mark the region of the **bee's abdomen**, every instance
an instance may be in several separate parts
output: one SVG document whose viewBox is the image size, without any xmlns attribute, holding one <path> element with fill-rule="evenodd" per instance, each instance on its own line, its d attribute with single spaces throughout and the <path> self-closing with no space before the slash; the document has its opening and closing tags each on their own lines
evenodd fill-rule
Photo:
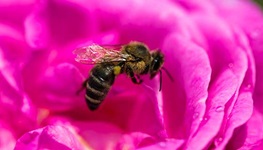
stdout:
<svg viewBox="0 0 263 150">
<path fill-rule="evenodd" d="M 91 70 L 90 75 L 90 76 L 87 81 L 86 86 L 86 93 L 85 98 L 89 108 L 91 109 L 89 110 L 96 110 L 99 106 L 106 96 L 110 88 L 114 81 L 115 77 L 114 73 L 113 72 L 113 66 L 109 66 L 97 65 Z"/>
</svg>

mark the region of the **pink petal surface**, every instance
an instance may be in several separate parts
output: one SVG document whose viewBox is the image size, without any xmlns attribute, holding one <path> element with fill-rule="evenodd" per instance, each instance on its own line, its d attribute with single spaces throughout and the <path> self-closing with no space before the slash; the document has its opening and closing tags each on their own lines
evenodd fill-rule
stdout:
<svg viewBox="0 0 263 150">
<path fill-rule="evenodd" d="M 207 88 L 209 83 L 211 71 L 207 56 L 204 50 L 199 47 L 195 45 L 190 45 L 190 41 L 186 40 L 180 36 L 173 36 L 169 38 L 168 37 L 163 49 L 166 50 L 167 55 L 172 55 L 178 62 L 177 69 L 176 67 L 177 72 L 180 72 L 181 76 L 177 76 L 177 78 L 182 78 L 183 82 L 182 85 L 184 89 L 186 98 L 186 117 L 185 122 L 186 126 L 187 133 L 191 136 L 195 133 L 197 129 L 200 124 L 200 121 L 204 114 L 206 108 L 205 103 L 207 96 Z M 177 99 L 169 99 L 169 101 L 177 102 Z M 176 118 L 169 116 L 168 120 L 172 120 Z M 175 123 L 167 125 L 172 129 L 176 129 L 170 125 Z M 166 62 L 170 63 L 173 61 L 168 59 Z M 171 45 L 177 45 L 176 48 Z M 190 61 L 184 61 L 185 59 Z M 182 114 L 177 114 L 180 115 Z"/>
<path fill-rule="evenodd" d="M 1 110 L 0 113 L 1 119 L 2 119 L 9 123 L 9 125 L 15 128 L 17 136 L 19 136 L 24 132 L 30 129 L 35 128 L 36 124 L 36 115 L 37 117 L 36 110 L 31 101 L 23 91 L 18 91 L 16 90 L 20 88 L 17 85 L 20 80 L 12 75 L 10 71 L 8 75 L 5 70 L 5 74 L 1 72 L 0 73 L 1 88 L 0 102 L 0 106 Z M 9 80 L 5 80 L 4 75 L 5 75 L 7 75 Z M 13 72 L 16 73 L 18 72 Z"/>
<path fill-rule="evenodd" d="M 50 36 L 48 31 L 47 22 L 47 21 L 44 14 L 40 15 L 42 16 L 37 16 L 36 13 L 33 13 L 28 16 L 27 17 L 24 24 L 25 24 L 25 30 L 26 34 L 25 36 L 29 45 L 33 48 L 44 48 L 49 46 L 50 42 Z M 37 10 L 35 11 L 39 11 L 41 10 Z"/>
<path fill-rule="evenodd" d="M 262 143 L 263 133 L 263 127 L 262 129 L 263 123 L 263 119 L 261 113 L 260 113 L 256 110 L 254 110 L 252 115 L 248 122 L 239 128 L 234 132 L 234 135 L 231 140 L 227 146 L 227 148 L 234 149 L 251 149 L 255 147 L 259 147 L 257 148 L 263 147 L 259 145 Z"/>
<path fill-rule="evenodd" d="M 226 125 L 227 125 L 227 129 L 225 131 L 224 136 L 219 135 L 216 140 L 217 140 L 215 144 L 219 147 L 216 149 L 224 149 L 224 148 L 227 143 L 227 142 L 231 137 L 235 128 L 238 127 L 243 124 L 248 120 L 251 115 L 252 111 L 252 100 L 251 93 L 249 92 L 244 92 L 240 94 L 230 115 L 228 116 L 230 117 Z"/>
<path fill-rule="evenodd" d="M 15 128 L 15 136 L 21 136 L 24 132 L 33 128 L 37 125 L 35 124 L 37 114 L 33 104 L 31 100 L 23 90 L 22 80 L 21 76 L 20 69 L 23 64 L 23 61 L 25 61 L 27 54 L 25 52 L 28 47 L 25 44 L 23 40 L 20 32 L 12 28 L 7 27 L 3 25 L 1 29 L 6 32 L 0 32 L 0 40 L 1 38 L 0 47 L 0 57 L 1 61 L 0 68 L 0 83 L 1 81 L 0 90 L 0 106 L 1 110 L 0 113 L 1 119 L 7 123 L 10 127 Z"/>
<path fill-rule="evenodd" d="M 83 149 L 77 138 L 77 135 L 73 134 L 66 127 L 60 126 L 49 125 L 49 126 L 35 130 L 29 132 L 25 134 L 19 139 L 18 140 L 14 149 L 16 150 L 33 149 L 59 149 L 64 150 L 75 149 L 79 149 L 79 150 Z"/>
<path fill-rule="evenodd" d="M 14 134 L 14 130 L 13 132 L 12 129 L 5 124 L 7 123 L 3 123 L 1 119 L 0 126 L 0 134 L 1 132 L 0 141 L 0 149 L 11 149 L 15 146 L 16 140 L 16 138 Z"/>
<path fill-rule="evenodd" d="M 222 68 L 224 64 L 225 67 L 230 67 L 233 72 L 237 78 L 239 83 L 238 85 L 238 89 L 241 84 L 243 80 L 247 66 L 247 59 L 245 53 L 241 50 L 243 50 L 243 47 L 236 45 L 233 39 L 233 35 L 231 35 L 231 28 L 227 27 L 227 25 L 225 24 L 221 24 L 224 22 L 218 22 L 218 24 L 217 28 L 213 28 L 215 27 L 210 25 L 211 26 L 204 25 L 205 21 L 201 18 L 202 22 L 197 21 L 202 24 L 203 30 L 210 41 L 211 48 L 214 49 L 225 49 L 226 54 L 225 55 L 219 54 L 223 52 L 218 51 L 217 57 L 213 57 L 215 58 L 214 60 L 220 61 L 221 66 L 217 66 Z M 234 124 L 236 125 L 230 123 L 230 122 L 234 121 L 230 119 L 231 120 L 225 120 L 224 123 L 227 127 L 221 127 L 220 135 L 218 135 L 219 139 L 223 140 L 221 149 L 225 146 L 224 142 L 228 141 L 232 134 L 235 127 L 239 126 L 247 121 L 252 111 L 252 101 L 251 96 L 247 96 L 247 103 L 241 103 L 248 106 L 241 106 L 240 104 L 240 108 L 245 107 L 246 107 L 246 109 L 235 114 L 234 117 L 240 118 L 238 116 L 242 118 L 239 123 Z M 240 100 L 241 101 L 246 98 L 241 98 L 243 95 L 239 98 L 237 98 L 237 92 L 235 96 L 230 102 L 227 106 L 227 109 L 226 116 L 232 116 L 233 114 L 236 110 L 235 109 L 239 110 L 238 106 L 237 106 Z M 213 36 L 216 31 L 218 33 L 215 41 L 213 41 L 214 36 Z M 215 67 L 219 62 L 213 62 L 211 65 Z M 226 59 L 223 62 L 225 62 L 226 63 L 222 63 L 222 59 Z M 213 17 L 210 19 L 215 21 Z M 217 58 L 221 58 L 220 60 L 215 59 Z M 231 44 L 228 42 L 232 40 Z M 216 72 L 220 70 L 215 70 L 215 74 Z M 225 135 L 222 134 L 226 131 Z M 206 21 L 209 24 L 213 22 L 210 22 L 210 23 Z M 207 28 L 203 28 L 205 26 Z M 246 115 L 243 117 L 241 116 Z"/>
<path fill-rule="evenodd" d="M 262 101 L 262 90 L 263 84 L 262 80 L 263 70 L 262 72 L 263 64 L 262 58 L 263 54 L 262 51 L 263 47 L 262 46 L 263 38 L 262 33 L 263 29 L 262 12 L 255 4 L 248 2 L 233 1 L 232 3 L 218 3 L 218 1 L 215 1 L 217 7 L 221 14 L 224 15 L 228 22 L 232 24 L 235 24 L 241 27 L 244 31 L 249 40 L 249 43 L 253 51 L 256 67 L 256 80 L 254 96 L 255 104 L 255 108 L 259 110 L 262 113 Z M 241 14 L 241 16 L 237 17 L 233 14 Z M 247 22 L 251 22 L 250 25 L 247 25 Z M 245 22 L 243 21 L 246 20 Z"/>
<path fill-rule="evenodd" d="M 0 100 L 1 134 L 5 135 L 7 139 L 0 138 L 0 145 L 2 149 L 11 149 L 18 138 L 16 149 L 32 149 L 37 148 L 52 149 L 57 146 L 63 149 L 211 149 L 260 149 L 262 145 L 262 88 L 262 46 L 263 40 L 261 32 L 263 28 L 262 11 L 249 1 L 233 1 L 225 2 L 217 0 L 208 1 L 204 0 L 199 2 L 178 0 L 159 1 L 153 0 L 140 1 L 128 0 L 124 1 L 68 0 L 36 1 L 32 0 L 14 1 L 0 1 Z M 141 41 L 148 45 L 150 49 L 160 48 L 165 55 L 165 66 L 174 79 L 173 83 L 163 71 L 162 92 L 157 92 L 161 82 L 159 76 L 150 81 L 147 76 L 143 78 L 145 82 L 141 85 L 135 85 L 125 75 L 119 75 L 106 98 L 97 111 L 93 112 L 87 109 L 84 98 L 85 91 L 76 94 L 85 78 L 89 76 L 89 71 L 92 67 L 75 62 L 72 52 L 75 48 L 93 43 L 102 44 L 125 44 L 131 41 Z"/>
<path fill-rule="evenodd" d="M 255 79 L 255 67 L 254 58 L 250 49 L 247 39 L 244 34 L 241 33 L 243 32 L 237 32 L 237 40 L 242 48 L 246 51 L 248 58 L 248 69 L 246 73 L 246 75 L 244 79 L 241 87 L 240 92 L 249 92 L 247 93 L 248 99 L 247 97 L 246 103 L 249 105 L 251 105 L 253 99 L 252 98 L 252 93 L 254 89 Z M 247 127 L 247 129 L 245 128 L 240 127 L 241 129 L 240 130 L 236 129 L 236 131 L 234 133 L 234 137 L 237 135 L 239 136 L 239 140 L 235 140 L 235 138 L 232 138 L 231 140 L 232 141 L 228 143 L 228 146 L 236 147 L 240 147 L 243 143 L 240 143 L 239 141 L 247 139 L 253 138 L 254 135 L 252 133 L 251 135 L 249 134 L 254 132 L 249 132 L 251 126 L 252 128 L 253 124 L 249 123 L 251 121 L 247 121 L 249 122 L 248 123 L 243 125 Z M 252 119 L 254 118 L 253 115 L 251 117 L 248 115 L 252 114 L 252 109 L 244 115 L 243 116 L 241 120 L 243 119 L 246 120 L 246 116 L 251 118 L 249 120 L 250 120 L 258 121 L 260 124 L 260 119 L 258 120 Z M 253 144 L 249 144 L 244 143 L 243 147 L 245 148 L 248 144 L 252 148 Z M 259 138 L 255 140 L 254 144 L 258 145 L 256 141 L 261 139 L 260 134 L 259 133 Z M 258 111 L 255 108 L 253 111 L 253 114 Z M 256 129 L 260 132 L 261 129 L 260 128 Z M 243 133 L 246 132 L 248 133 Z"/>
<path fill-rule="evenodd" d="M 51 117 L 53 118 L 49 118 L 47 122 L 53 124 L 60 126 L 64 126 L 71 130 L 71 132 L 76 133 L 79 135 L 82 140 L 86 142 L 86 144 L 85 145 L 91 148 L 96 149 L 134 149 L 134 148 L 156 143 L 157 139 L 154 137 L 141 132 L 129 132 L 129 134 L 125 134 L 125 131 L 118 127 L 114 124 L 111 123 L 98 121 L 94 122 L 91 121 L 87 122 L 83 121 L 69 120 L 67 118 Z"/>
<path fill-rule="evenodd" d="M 82 75 L 76 67 L 71 64 L 67 63 L 62 63 L 53 67 L 49 67 L 46 71 L 43 80 L 41 81 L 43 89 L 41 91 L 43 92 L 42 99 L 39 99 L 39 104 L 41 103 L 46 107 L 52 110 L 65 110 L 74 108 L 80 105 L 86 105 L 78 98 L 77 97 L 77 90 L 81 88 L 80 84 L 81 86 L 83 79 Z"/>
<path fill-rule="evenodd" d="M 53 1 L 42 1 L 37 4 L 34 10 L 31 14 L 27 19 L 25 23 L 26 32 L 27 40 L 32 47 L 41 48 L 46 46 L 50 46 L 50 44 L 55 45 L 62 45 L 62 46 L 66 43 L 70 42 L 77 39 L 86 38 L 91 35 L 96 31 L 95 21 L 93 15 L 88 11 L 83 9 L 79 6 L 69 1 L 64 1 L 57 0 Z"/>
<path fill-rule="evenodd" d="M 92 112 L 88 110 L 85 104 L 80 108 L 66 112 L 63 112 L 64 115 L 68 116 L 75 118 L 79 118 L 83 120 L 92 121 L 102 121 L 111 123 L 122 129 L 126 132 L 143 132 L 152 136 L 156 138 L 162 138 L 166 137 L 166 133 L 165 133 L 163 124 L 162 119 L 158 110 L 157 104 L 155 104 L 157 101 L 147 94 L 138 97 L 137 93 L 133 91 L 125 92 L 121 92 L 121 94 L 115 95 L 113 99 L 113 95 L 114 89 L 112 89 L 112 93 L 109 93 L 109 95 L 100 107 L 96 112 Z M 141 92 L 144 92 L 142 88 L 141 87 Z"/>
<path fill-rule="evenodd" d="M 219 131 L 222 124 L 223 123 L 225 106 L 228 101 L 233 98 L 238 86 L 236 77 L 234 75 L 230 70 L 231 69 L 226 69 L 214 82 L 211 86 L 209 90 L 209 96 L 206 103 L 208 107 L 207 108 L 206 113 L 203 118 L 204 119 L 200 120 L 200 125 L 198 131 L 193 137 L 188 139 L 187 148 L 190 149 L 203 149 L 207 146 L 206 144 L 211 142 L 211 138 L 212 139 L 216 136 Z"/>
<path fill-rule="evenodd" d="M 119 2 L 111 1 L 90 1 L 90 6 L 86 6 L 88 10 L 97 12 L 96 13 L 98 20 L 103 23 L 101 29 L 105 30 L 114 26 L 119 30 L 121 41 L 121 43 L 126 43 L 132 40 L 142 41 L 148 44 L 150 47 L 157 48 L 159 47 L 166 35 L 167 35 L 171 32 L 176 32 L 180 33 L 185 36 L 191 38 L 195 41 L 199 43 L 203 42 L 200 34 L 194 25 L 192 21 L 188 19 L 186 15 L 181 8 L 176 5 L 174 5 L 169 1 L 163 2 L 147 0 L 139 3 L 136 1 L 130 0 Z M 84 6 L 85 1 L 78 1 L 78 4 Z M 129 7 L 133 8 L 133 12 L 128 9 L 125 9 L 125 7 Z M 166 11 L 159 11 L 164 8 L 166 8 Z M 108 21 L 108 18 L 111 18 L 111 21 Z M 143 13 L 145 15 L 138 15 Z"/>
<path fill-rule="evenodd" d="M 182 145 L 184 141 L 182 140 L 167 139 L 167 141 L 161 142 L 158 143 L 153 145 L 141 148 L 138 149 L 140 150 L 168 150 L 175 149 L 179 149 L 181 145 Z"/>
<path fill-rule="evenodd" d="M 0 22 L 6 24 L 11 27 L 21 30 L 23 29 L 23 22 L 25 18 L 30 12 L 33 8 L 34 4 L 36 1 L 34 0 L 23 0 L 19 1 L 15 0 L 2 0 L 0 3 Z"/>
<path fill-rule="evenodd" d="M 229 22 L 233 24 L 237 24 L 242 27 L 249 39 L 249 43 L 253 51 L 256 67 L 256 76 L 255 91 L 253 96 L 254 100 L 254 109 L 255 107 L 254 113 L 258 111 L 262 116 L 262 92 L 262 77 L 263 73 L 262 68 L 263 68 L 262 63 L 263 65 L 262 58 L 263 55 L 262 50 L 263 48 L 261 42 L 262 44 L 263 39 L 262 35 L 263 23 L 261 18 L 263 17 L 262 12 L 257 10 L 256 6 L 248 3 L 241 3 L 237 1 L 236 0 L 235 5 L 218 5 L 219 10 L 223 13 L 231 14 L 236 13 L 242 14 L 242 17 L 236 17 L 233 15 L 227 15 L 227 18 L 226 18 Z M 262 141 L 262 137 L 260 135 L 258 136 L 251 135 L 249 134 L 245 142 L 248 143 L 244 145 L 244 148 L 253 146 L 253 144 L 258 145 L 263 142 Z M 249 26 L 242 20 L 246 20 L 252 22 Z M 257 117 L 258 120 L 252 119 L 260 123 L 262 119 L 260 118 L 262 117 Z M 253 126 L 261 126 L 260 125 L 256 123 L 255 125 L 250 123 L 249 125 L 253 127 Z M 252 138 L 255 143 L 251 142 L 246 141 L 250 139 Z M 263 129 L 260 127 L 256 130 L 259 132 Z M 241 8 L 246 11 L 240 11 L 240 8 Z M 239 9 L 232 9 L 236 7 L 238 7 Z M 258 146 L 259 150 L 262 146 Z M 243 13 L 245 12 L 251 12 L 249 13 Z M 254 21 L 254 20 L 258 20 L 259 21 Z"/>
</svg>

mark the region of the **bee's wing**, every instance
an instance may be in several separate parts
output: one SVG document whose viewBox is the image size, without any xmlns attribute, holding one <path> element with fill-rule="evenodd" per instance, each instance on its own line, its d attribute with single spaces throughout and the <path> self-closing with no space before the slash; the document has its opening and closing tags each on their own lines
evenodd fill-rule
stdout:
<svg viewBox="0 0 263 150">
<path fill-rule="evenodd" d="M 109 62 L 113 62 L 126 61 L 126 58 L 129 56 L 126 54 L 124 54 L 117 50 L 116 50 L 102 46 L 96 44 L 92 44 L 92 45 L 84 47 L 81 47 L 74 50 L 73 53 L 77 55 L 76 56 L 75 60 L 78 62 L 86 64 L 93 64 Z"/>
</svg>

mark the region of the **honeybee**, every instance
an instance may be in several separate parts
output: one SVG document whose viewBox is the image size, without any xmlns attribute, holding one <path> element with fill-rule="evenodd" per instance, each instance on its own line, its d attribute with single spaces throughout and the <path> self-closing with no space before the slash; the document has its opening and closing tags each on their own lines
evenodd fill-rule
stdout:
<svg viewBox="0 0 263 150">
<path fill-rule="evenodd" d="M 150 52 L 149 48 L 144 44 L 139 42 L 134 41 L 124 45 L 119 48 L 112 47 L 102 46 L 95 44 L 89 45 L 91 46 L 77 48 L 73 53 L 77 55 L 75 59 L 78 62 L 86 64 L 96 64 L 91 70 L 88 78 L 84 81 L 82 89 L 86 88 L 85 100 L 90 110 L 96 110 L 105 98 L 110 89 L 114 82 L 116 76 L 123 73 L 127 74 L 131 78 L 132 82 L 136 84 L 140 84 L 143 82 L 139 75 L 149 74 L 151 79 L 156 76 L 156 74 L 160 72 L 164 62 L 164 57 L 163 53 L 159 50 L 157 50 Z M 160 78 L 160 90 L 161 88 L 161 77 Z"/>
</svg>

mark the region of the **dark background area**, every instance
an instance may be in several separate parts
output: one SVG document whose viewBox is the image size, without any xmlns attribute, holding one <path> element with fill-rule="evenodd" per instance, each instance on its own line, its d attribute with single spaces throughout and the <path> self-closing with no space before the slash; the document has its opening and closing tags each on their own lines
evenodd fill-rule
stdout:
<svg viewBox="0 0 263 150">
<path fill-rule="evenodd" d="M 263 0 L 254 0 L 255 2 L 261 6 L 262 9 L 263 7 Z"/>
</svg>

